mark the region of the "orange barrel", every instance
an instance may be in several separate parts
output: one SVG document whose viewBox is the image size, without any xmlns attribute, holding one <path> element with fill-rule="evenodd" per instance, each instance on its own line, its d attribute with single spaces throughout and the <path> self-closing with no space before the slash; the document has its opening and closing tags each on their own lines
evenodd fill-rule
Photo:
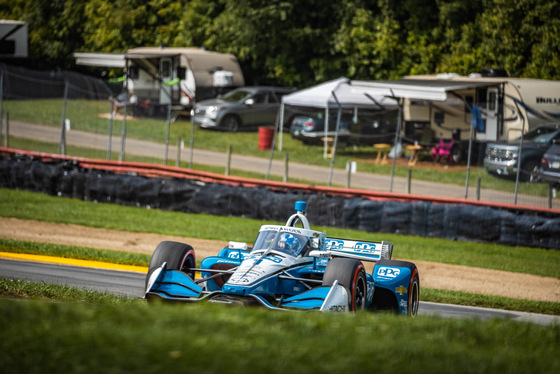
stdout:
<svg viewBox="0 0 560 374">
<path fill-rule="evenodd" d="M 274 137 L 275 127 L 269 126 L 262 126 L 260 127 L 259 128 L 259 144 L 258 146 L 259 150 L 270 150 L 272 146 L 273 139 Z"/>
</svg>

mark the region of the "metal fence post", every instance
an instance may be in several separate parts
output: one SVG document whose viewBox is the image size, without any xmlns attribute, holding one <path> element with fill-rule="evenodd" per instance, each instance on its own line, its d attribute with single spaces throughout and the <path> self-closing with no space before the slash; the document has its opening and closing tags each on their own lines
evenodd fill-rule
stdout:
<svg viewBox="0 0 560 374">
<path fill-rule="evenodd" d="M 481 183 L 481 177 L 478 177 L 476 181 L 476 200 L 479 201 L 480 201 L 480 197 Z"/>
<path fill-rule="evenodd" d="M 351 180 L 351 161 L 347 161 L 346 166 L 347 175 L 346 178 L 346 189 L 348 189 L 350 188 Z"/>
<path fill-rule="evenodd" d="M 61 124 L 61 135 L 59 147 L 59 153 L 65 155 L 66 155 L 66 120 L 67 99 L 68 93 L 68 83 L 65 79 L 64 98 L 63 111 L 62 115 Z"/>
<path fill-rule="evenodd" d="M 10 145 L 9 144 L 9 111 L 6 114 L 6 140 L 5 142 L 7 148 L 8 146 L 8 149 Z"/>
<path fill-rule="evenodd" d="M 126 87 L 126 92 L 127 96 L 125 98 L 124 108 L 123 119 L 123 126 L 122 131 L 121 146 L 120 161 L 124 161 L 125 159 L 125 150 L 126 132 L 126 128 L 127 110 L 128 94 L 128 90 Z"/>
<path fill-rule="evenodd" d="M 194 138 L 194 125 L 192 122 L 192 117 L 191 120 L 191 135 L 189 145 L 190 150 L 189 151 L 189 166 L 188 164 L 189 169 L 192 169 L 193 163 L 193 158 Z"/>
<path fill-rule="evenodd" d="M 180 167 L 181 157 L 181 151 L 183 148 L 183 142 L 181 138 L 180 137 L 178 138 L 177 149 L 176 166 L 179 167 Z"/>
<path fill-rule="evenodd" d="M 553 189 L 552 184 L 548 184 L 548 208 L 552 208 L 552 203 Z"/>
<path fill-rule="evenodd" d="M 167 118 L 166 129 L 165 148 L 164 163 L 164 165 L 167 165 L 168 153 L 169 140 L 170 132 L 170 128 L 171 108 L 171 104 L 168 104 Z"/>
<path fill-rule="evenodd" d="M 407 172 L 407 182 L 406 193 L 409 194 L 411 193 L 411 180 L 412 170 L 409 168 Z"/>
<path fill-rule="evenodd" d="M 226 167 L 225 171 L 225 175 L 228 176 L 230 175 L 230 169 L 231 159 L 232 147 L 233 146 L 229 145 L 227 150 Z"/>
<path fill-rule="evenodd" d="M 114 112 L 113 113 L 114 106 L 114 102 L 110 101 L 111 106 L 110 110 L 109 123 L 108 145 L 107 152 L 107 159 L 110 160 L 111 158 L 112 137 L 113 118 Z"/>
<path fill-rule="evenodd" d="M 283 182 L 286 183 L 287 183 L 288 179 L 289 161 L 289 157 L 287 152 L 285 153 L 284 162 L 284 173 Z"/>
</svg>

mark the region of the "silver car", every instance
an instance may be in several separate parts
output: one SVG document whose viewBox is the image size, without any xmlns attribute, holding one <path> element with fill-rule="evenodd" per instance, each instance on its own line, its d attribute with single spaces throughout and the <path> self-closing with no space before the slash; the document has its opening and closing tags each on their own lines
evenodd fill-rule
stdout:
<svg viewBox="0 0 560 374">
<path fill-rule="evenodd" d="M 233 132 L 237 131 L 242 127 L 269 125 L 274 125 L 275 123 L 282 96 L 294 92 L 295 89 L 276 87 L 255 86 L 253 87 L 243 87 L 231 91 L 222 97 L 202 101 L 196 104 L 191 111 L 191 121 L 194 125 L 198 125 L 203 128 L 218 128 Z"/>
</svg>

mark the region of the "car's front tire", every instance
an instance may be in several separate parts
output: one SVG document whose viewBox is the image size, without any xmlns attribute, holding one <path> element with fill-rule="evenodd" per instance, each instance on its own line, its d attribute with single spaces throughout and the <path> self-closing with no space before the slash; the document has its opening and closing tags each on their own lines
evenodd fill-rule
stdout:
<svg viewBox="0 0 560 374">
<path fill-rule="evenodd" d="M 240 122 L 239 118 L 235 116 L 230 114 L 225 117 L 222 121 L 222 125 L 227 131 L 232 132 L 236 132 L 238 131 L 240 126 Z"/>
<path fill-rule="evenodd" d="M 166 262 L 166 270 L 178 270 L 183 271 L 187 274 L 194 280 L 195 276 L 195 271 L 190 269 L 195 268 L 196 264 L 194 249 L 189 245 L 182 243 L 170 241 L 162 241 L 155 249 L 150 262 L 145 284 L 146 289 L 151 275 L 156 269 L 161 267 Z"/>
<path fill-rule="evenodd" d="M 349 307 L 351 311 L 364 310 L 367 304 L 367 285 L 365 268 L 361 262 L 356 260 L 345 258 L 335 258 L 330 260 L 325 271 L 322 284 L 325 286 L 332 286 L 335 280 L 346 289 L 349 295 Z"/>
</svg>

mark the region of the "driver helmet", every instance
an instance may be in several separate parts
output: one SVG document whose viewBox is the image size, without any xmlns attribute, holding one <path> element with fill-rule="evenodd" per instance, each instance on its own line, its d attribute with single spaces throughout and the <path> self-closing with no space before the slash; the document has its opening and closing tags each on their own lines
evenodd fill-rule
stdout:
<svg viewBox="0 0 560 374">
<path fill-rule="evenodd" d="M 286 251 L 292 252 L 293 254 L 297 254 L 300 248 L 300 243 L 299 241 L 294 235 L 285 233 L 286 234 L 282 234 L 278 242 L 278 248 L 283 250 Z"/>
</svg>

